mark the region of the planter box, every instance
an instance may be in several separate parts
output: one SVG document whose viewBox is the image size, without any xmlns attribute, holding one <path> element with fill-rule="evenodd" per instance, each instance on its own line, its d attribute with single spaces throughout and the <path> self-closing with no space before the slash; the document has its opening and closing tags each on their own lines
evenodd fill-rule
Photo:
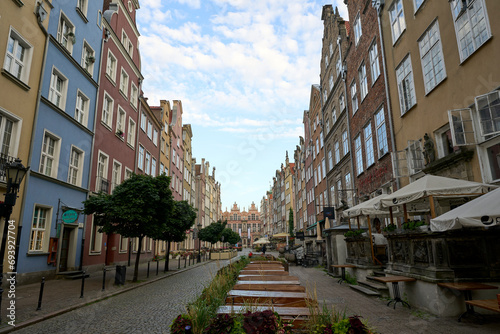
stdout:
<svg viewBox="0 0 500 334">
<path fill-rule="evenodd" d="M 211 252 L 210 255 L 210 259 L 213 260 L 219 260 L 230 259 L 236 256 L 237 255 L 237 251 L 233 250 L 234 251 L 216 252 Z"/>
</svg>

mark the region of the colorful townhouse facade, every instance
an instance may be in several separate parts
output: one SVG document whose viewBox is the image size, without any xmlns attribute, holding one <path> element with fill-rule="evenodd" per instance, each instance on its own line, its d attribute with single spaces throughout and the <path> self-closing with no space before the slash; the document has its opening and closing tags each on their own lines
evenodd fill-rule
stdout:
<svg viewBox="0 0 500 334">
<path fill-rule="evenodd" d="M 32 2 L 25 4 L 14 1 L 2 3 L 2 20 L 0 20 L 0 53 L 2 66 L 0 80 L 0 137 L 1 148 L 0 157 L 0 190 L 2 194 L 7 193 L 6 164 L 19 158 L 24 166 L 29 166 L 33 131 L 39 103 L 41 82 L 49 36 L 47 32 L 51 7 L 50 2 Z M 29 175 L 29 170 L 23 182 L 20 186 L 17 202 L 10 217 L 16 227 L 16 245 L 19 245 L 22 229 L 21 216 Z M 5 219 L 0 224 L 1 231 L 4 230 Z"/>
<path fill-rule="evenodd" d="M 183 113 L 181 100 L 174 100 L 169 122 L 170 129 L 171 149 L 170 172 L 169 176 L 171 176 L 171 186 L 174 199 L 178 201 L 183 200 L 183 178 L 184 152 L 182 136 L 182 115 Z"/>
<path fill-rule="evenodd" d="M 95 1 L 66 2 L 52 1 L 47 31 L 48 41 L 45 51 L 40 95 L 33 129 L 32 148 L 29 163 L 31 168 L 26 180 L 26 194 L 23 200 L 23 211 L 21 222 L 26 228 L 20 231 L 18 266 L 21 280 L 29 281 L 40 275 L 49 277 L 59 273 L 81 268 L 83 260 L 81 249 L 84 242 L 85 218 L 81 213 L 82 203 L 87 197 L 90 184 L 90 173 L 96 104 L 100 71 L 99 67 L 102 43 L 102 34 L 100 18 L 102 7 Z"/>
<path fill-rule="evenodd" d="M 243 247 L 252 247 L 253 242 L 264 236 L 264 229 L 262 221 L 260 220 L 261 214 L 253 201 L 247 212 L 244 207 L 242 212 L 235 201 L 230 211 L 225 210 L 222 214 L 222 220 L 227 222 L 226 227 L 231 229 L 240 235 L 241 239 L 241 243 Z"/>
</svg>

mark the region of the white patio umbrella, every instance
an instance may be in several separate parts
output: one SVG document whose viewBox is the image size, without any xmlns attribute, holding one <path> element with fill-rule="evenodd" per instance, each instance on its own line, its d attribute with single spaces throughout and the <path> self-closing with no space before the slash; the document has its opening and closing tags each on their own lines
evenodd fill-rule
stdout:
<svg viewBox="0 0 500 334">
<path fill-rule="evenodd" d="M 266 244 L 271 242 L 266 238 L 260 238 L 262 239 L 258 239 L 258 240 L 253 242 L 254 245 L 261 244 Z"/>
<path fill-rule="evenodd" d="M 431 231 L 444 231 L 454 229 L 459 229 L 465 227 L 488 227 L 498 225 L 500 225 L 500 188 L 499 188 L 490 192 L 460 206 L 441 215 L 431 220 L 431 224 L 430 225 Z"/>
</svg>

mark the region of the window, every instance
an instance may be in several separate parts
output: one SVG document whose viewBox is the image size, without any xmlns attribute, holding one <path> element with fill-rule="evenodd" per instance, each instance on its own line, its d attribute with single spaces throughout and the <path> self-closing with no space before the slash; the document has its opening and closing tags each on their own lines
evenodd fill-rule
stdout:
<svg viewBox="0 0 500 334">
<path fill-rule="evenodd" d="M 160 162 L 160 168 L 159 172 L 161 176 L 162 174 L 163 176 L 165 168 L 164 164 Z"/>
<path fill-rule="evenodd" d="M 110 78 L 113 83 L 116 82 L 116 74 L 117 62 L 116 58 L 111 51 L 108 50 L 108 55 L 106 67 L 106 75 Z"/>
<path fill-rule="evenodd" d="M 350 193 L 352 194 L 353 193 L 349 191 L 352 189 L 351 182 L 351 178 L 350 173 L 346 173 L 345 176 L 345 180 L 346 196 L 344 197 L 347 197 L 347 204 L 350 206 L 352 206 L 352 196 L 349 195 L 349 197 L 347 194 Z"/>
<path fill-rule="evenodd" d="M 47 234 L 51 233 L 47 233 L 50 229 L 51 209 L 44 207 L 36 205 L 34 211 L 32 224 L 31 228 L 30 241 L 29 252 L 46 252 L 48 249 L 48 238 Z"/>
<path fill-rule="evenodd" d="M 459 47 L 460 56 L 461 62 L 466 59 L 476 50 L 490 38 L 491 34 L 484 0 L 451 0 L 450 3 L 453 16 L 455 23 L 455 30 Z"/>
<path fill-rule="evenodd" d="M 357 91 L 356 87 L 356 83 L 354 80 L 350 87 L 351 89 L 351 93 L 352 109 L 352 113 L 355 114 L 358 109 Z"/>
<path fill-rule="evenodd" d="M 413 0 L 414 4 L 415 12 L 416 12 L 425 0 Z"/>
<path fill-rule="evenodd" d="M 492 135 L 500 133 L 500 91 L 494 91 L 494 92 L 484 95 L 479 96 L 475 98 L 476 109 L 479 116 L 479 121 L 481 134 L 483 137 Z"/>
<path fill-rule="evenodd" d="M 408 142 L 407 153 L 407 157 L 409 161 L 409 167 L 411 171 L 411 174 L 414 174 L 418 172 L 424 168 L 424 158 L 422 149 L 420 141 L 416 140 L 409 140 Z"/>
<path fill-rule="evenodd" d="M 81 186 L 83 162 L 83 151 L 75 147 L 72 147 L 71 150 L 69 164 L 68 178 L 68 182 L 76 186 Z"/>
<path fill-rule="evenodd" d="M 26 41 L 15 30 L 11 28 L 9 35 L 6 53 L 4 63 L 4 69 L 18 79 L 25 83 L 28 83 L 29 75 L 32 53 L 32 46 Z"/>
<path fill-rule="evenodd" d="M 326 132 L 329 133 L 330 131 L 330 120 L 327 116 L 326 123 Z"/>
<path fill-rule="evenodd" d="M 360 17 L 360 15 L 359 12 L 354 22 L 354 33 L 355 45 L 358 45 L 359 40 L 362 34 L 361 22 Z"/>
<path fill-rule="evenodd" d="M 341 113 L 343 111 L 345 107 L 345 103 L 344 94 L 342 93 L 339 98 L 339 103 Z"/>
<path fill-rule="evenodd" d="M 332 88 L 333 90 L 334 82 L 333 73 L 331 73 L 329 79 L 329 89 L 331 93 Z"/>
<path fill-rule="evenodd" d="M 333 124 L 335 124 L 337 115 L 336 116 L 336 111 L 335 106 L 332 111 L 332 116 Z"/>
<path fill-rule="evenodd" d="M 78 0 L 77 3 L 77 9 L 85 16 L 87 16 L 87 0 Z"/>
<path fill-rule="evenodd" d="M 336 67 L 337 77 L 342 74 L 342 67 L 341 60 L 342 59 L 338 58 L 336 63 Z"/>
<path fill-rule="evenodd" d="M 104 95 L 103 105 L 102 116 L 102 120 L 101 120 L 105 125 L 111 129 L 112 125 L 112 118 L 114 105 L 114 101 L 111 97 L 111 96 L 106 93 Z"/>
<path fill-rule="evenodd" d="M 135 146 L 135 142 L 136 124 L 131 117 L 130 119 L 129 117 L 129 124 L 127 136 L 127 144 L 128 144 L 133 147 Z"/>
<path fill-rule="evenodd" d="M 67 80 L 58 70 L 54 68 L 52 72 L 48 98 L 50 102 L 51 102 L 59 108 L 64 110 L 66 100 L 67 84 Z"/>
<path fill-rule="evenodd" d="M 323 102 L 325 103 L 327 101 L 328 97 L 328 93 L 326 89 L 323 91 Z"/>
<path fill-rule="evenodd" d="M 367 94 L 368 88 L 367 83 L 367 79 L 366 68 L 364 63 L 364 61 L 360 67 L 359 66 L 358 72 L 360 87 L 361 101 L 363 101 Z"/>
<path fill-rule="evenodd" d="M 152 141 L 153 139 L 153 143 L 156 147 L 158 144 L 158 131 L 155 129 L 153 129 L 153 136 Z"/>
<path fill-rule="evenodd" d="M 362 157 L 361 137 L 359 136 L 358 136 L 354 139 L 355 149 L 355 154 L 356 166 L 356 170 L 358 175 L 362 173 L 364 169 Z"/>
<path fill-rule="evenodd" d="M 122 253 L 126 253 L 128 249 L 128 238 L 126 238 L 120 235 L 120 245 L 119 252 Z"/>
<path fill-rule="evenodd" d="M 116 132 L 123 140 L 124 136 L 125 128 L 125 123 L 126 115 L 124 110 L 119 106 L 118 107 L 117 119 L 116 128 Z"/>
<path fill-rule="evenodd" d="M 363 129 L 365 142 L 365 151 L 367 167 L 373 164 L 374 164 L 374 154 L 373 139 L 372 134 L 371 123 L 370 123 Z"/>
<path fill-rule="evenodd" d="M 85 126 L 87 125 L 88 112 L 89 108 L 89 98 L 82 93 L 82 92 L 78 90 L 77 95 L 76 102 L 75 115 L 75 119 L 80 123 Z"/>
<path fill-rule="evenodd" d="M 333 167 L 333 158 L 331 149 L 329 149 L 328 152 L 328 159 L 329 169 L 331 170 Z"/>
<path fill-rule="evenodd" d="M 375 123 L 377 138 L 379 153 L 379 157 L 381 157 L 388 152 L 388 148 L 387 133 L 386 129 L 385 120 L 384 110 L 382 107 L 375 115 Z"/>
<path fill-rule="evenodd" d="M 147 135 L 149 139 L 152 139 L 152 131 L 153 126 L 151 122 L 151 121 L 148 120 L 147 129 Z"/>
<path fill-rule="evenodd" d="M 406 28 L 405 23 L 404 13 L 402 0 L 396 0 L 393 4 L 389 10 L 389 14 L 390 18 L 393 43 L 393 44 L 398 40 L 400 36 Z"/>
<path fill-rule="evenodd" d="M 143 112 L 141 116 L 141 128 L 145 133 L 146 131 L 147 117 L 145 113 Z"/>
<path fill-rule="evenodd" d="M 374 42 L 371 46 L 369 50 L 369 57 L 371 70 L 372 84 L 373 85 L 380 74 L 380 70 L 378 56 L 378 51 L 376 42 Z"/>
<path fill-rule="evenodd" d="M 150 174 L 151 155 L 149 152 L 146 152 L 145 159 L 145 174 Z"/>
<path fill-rule="evenodd" d="M 435 21 L 419 40 L 419 45 L 424 81 L 426 95 L 428 93 L 436 86 L 445 79 L 446 73 L 440 37 L 438 21 Z"/>
<path fill-rule="evenodd" d="M 19 120 L 13 117 L 16 116 L 9 114 L 11 113 L 0 113 L 0 152 L 5 156 L 17 156 L 17 145 L 14 144 L 18 141 L 18 124 Z"/>
<path fill-rule="evenodd" d="M 111 191 L 113 191 L 120 183 L 121 185 L 121 174 L 122 166 L 119 162 L 115 161 L 113 163 L 112 175 L 111 184 Z"/>
<path fill-rule="evenodd" d="M 337 140 L 334 145 L 335 155 L 335 164 L 339 163 L 340 161 L 340 144 Z"/>
<path fill-rule="evenodd" d="M 320 152 L 319 147 L 319 140 L 317 137 L 316 142 L 316 147 L 315 145 L 316 150 L 316 154 L 317 156 Z"/>
<path fill-rule="evenodd" d="M 396 71 L 401 111 L 401 115 L 405 114 L 410 108 L 416 104 L 416 100 L 415 93 L 410 55 L 408 55 L 401 63 L 397 68 Z"/>
<path fill-rule="evenodd" d="M 156 166 L 157 162 L 155 158 L 153 157 L 151 161 L 151 174 L 152 176 L 156 176 Z"/>
<path fill-rule="evenodd" d="M 347 131 L 345 131 L 347 130 L 343 131 L 342 135 L 343 151 L 344 155 L 346 155 L 349 151 L 349 147 Z"/>
<path fill-rule="evenodd" d="M 82 53 L 81 65 L 91 76 L 93 73 L 93 68 L 95 61 L 95 53 L 88 43 L 84 41 L 84 43 Z"/>
<path fill-rule="evenodd" d="M 331 58 L 333 55 L 333 46 L 331 42 L 329 45 L 329 52 Z"/>
<path fill-rule="evenodd" d="M 120 90 L 127 98 L 128 94 L 128 89 L 129 77 L 125 70 L 122 68 L 121 72 L 120 83 Z"/>
<path fill-rule="evenodd" d="M 324 141 L 323 132 L 320 132 L 320 145 L 322 149 L 324 145 Z"/>
<path fill-rule="evenodd" d="M 133 174 L 132 170 L 131 170 L 127 168 L 125 168 L 125 172 L 124 179 L 125 180 L 129 179 L 132 175 Z"/>
<path fill-rule="evenodd" d="M 142 170 L 144 169 L 144 147 L 140 146 L 139 145 L 138 162 L 138 168 Z"/>
<path fill-rule="evenodd" d="M 322 166 L 321 164 L 322 168 L 323 174 L 323 179 L 327 178 L 326 177 L 326 163 L 324 157 L 322 160 Z"/>
<path fill-rule="evenodd" d="M 99 226 L 95 224 L 95 222 L 93 218 L 92 221 L 91 235 L 90 242 L 90 253 L 99 253 L 101 252 L 102 240 L 102 233 L 99 232 Z"/>
<path fill-rule="evenodd" d="M 43 174 L 48 176 L 55 177 L 57 176 L 57 169 L 59 153 L 60 139 L 53 135 L 45 131 L 42 147 L 40 165 L 39 171 Z"/>
<path fill-rule="evenodd" d="M 137 109 L 138 97 L 138 89 L 134 82 L 131 82 L 131 90 L 130 99 L 130 103 L 134 109 Z"/>
<path fill-rule="evenodd" d="M 127 51 L 131 58 L 132 56 L 133 58 L 133 45 L 124 30 L 122 30 L 122 44 Z"/>
<path fill-rule="evenodd" d="M 65 13 L 61 13 L 59 21 L 59 25 L 57 33 L 57 41 L 65 48 L 71 53 L 73 48 L 73 44 L 75 44 L 76 40 L 74 26 L 64 14 Z"/>
<path fill-rule="evenodd" d="M 99 156 L 97 164 L 97 169 L 96 190 L 97 192 L 101 192 L 108 193 L 109 191 L 109 182 L 107 178 L 108 176 L 108 156 L 102 152 L 99 152 Z"/>
</svg>

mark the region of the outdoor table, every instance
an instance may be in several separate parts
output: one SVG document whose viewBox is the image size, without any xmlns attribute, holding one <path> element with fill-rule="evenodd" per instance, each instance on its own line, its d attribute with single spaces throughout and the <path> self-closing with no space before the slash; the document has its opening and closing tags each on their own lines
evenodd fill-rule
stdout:
<svg viewBox="0 0 500 334">
<path fill-rule="evenodd" d="M 439 286 L 463 292 L 465 300 L 466 311 L 459 316 L 458 321 L 459 323 L 461 320 L 461 318 L 469 314 L 474 315 L 480 316 L 480 314 L 475 312 L 473 304 L 466 302 L 472 300 L 472 290 L 497 289 L 499 287 L 496 286 L 473 282 L 445 282 L 443 283 L 438 283 L 438 287 Z"/>
<path fill-rule="evenodd" d="M 346 280 L 345 277 L 345 268 L 356 268 L 356 266 L 351 264 L 346 264 L 342 265 L 332 265 L 332 267 L 339 268 L 341 268 L 341 277 L 338 281 L 339 284 Z"/>
<path fill-rule="evenodd" d="M 388 276 L 386 277 L 373 277 L 373 279 L 379 281 L 383 283 L 392 283 L 393 291 L 394 298 L 390 300 L 387 304 L 388 307 L 393 301 L 394 303 L 394 310 L 396 306 L 396 305 L 399 301 L 404 306 L 408 306 L 406 307 L 411 308 L 409 304 L 405 301 L 401 299 L 398 282 L 409 282 L 416 281 L 416 279 L 410 277 L 402 276 Z"/>
</svg>

